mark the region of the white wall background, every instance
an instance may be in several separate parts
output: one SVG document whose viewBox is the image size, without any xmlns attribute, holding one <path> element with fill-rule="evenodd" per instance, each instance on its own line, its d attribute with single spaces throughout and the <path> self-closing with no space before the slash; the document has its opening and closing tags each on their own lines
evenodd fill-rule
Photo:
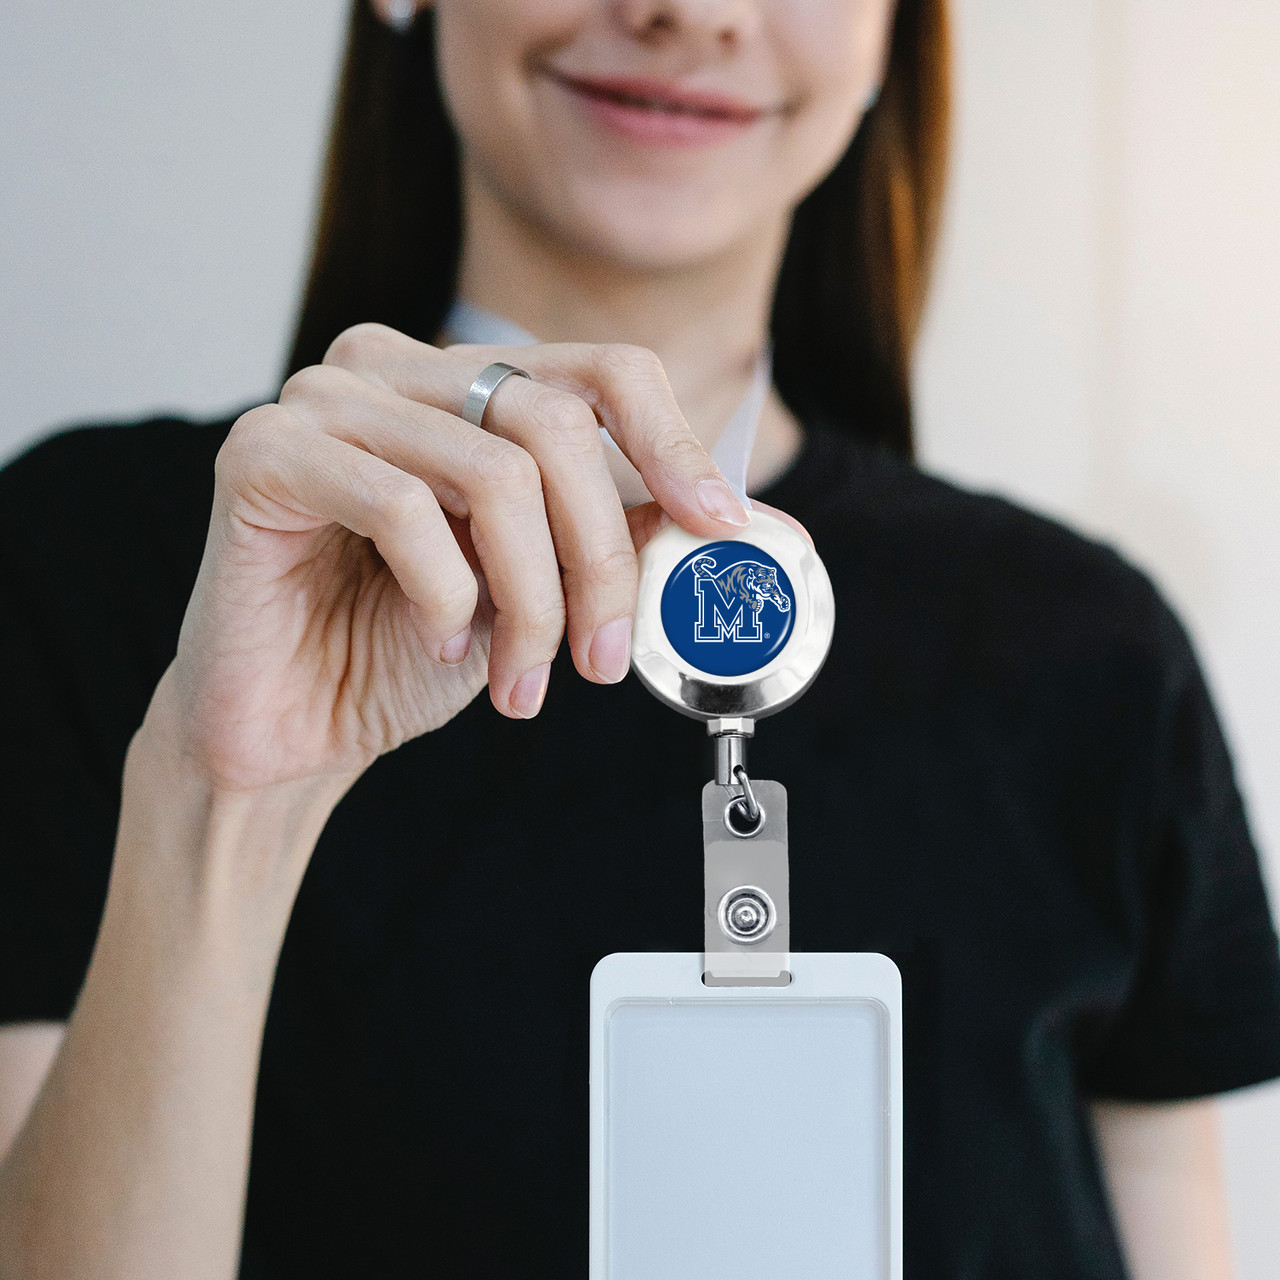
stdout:
<svg viewBox="0 0 1280 1280">
<path fill-rule="evenodd" d="M 1280 3 L 1254 0 L 956 0 L 960 82 L 957 159 L 939 284 L 918 376 L 924 453 L 929 464 L 968 483 L 999 489 L 1112 540 L 1153 572 L 1191 625 L 1224 716 L 1276 898 L 1280 879 L 1280 198 Z M 223 0 L 211 5 L 5 0 L 0 34 L 0 457 L 59 423 L 168 408 L 203 414 L 266 397 L 283 359 L 300 283 L 324 127 L 347 0 Z M 1280 1239 L 1280 1085 L 1238 1093 L 1227 1105 L 1228 1164 L 1241 1280 L 1270 1280 Z"/>
</svg>

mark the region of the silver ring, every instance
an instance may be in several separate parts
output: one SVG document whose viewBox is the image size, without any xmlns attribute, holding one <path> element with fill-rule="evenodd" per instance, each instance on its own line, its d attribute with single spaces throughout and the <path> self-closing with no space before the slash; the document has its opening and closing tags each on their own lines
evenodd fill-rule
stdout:
<svg viewBox="0 0 1280 1280">
<path fill-rule="evenodd" d="M 497 361 L 486 366 L 474 380 L 466 395 L 461 417 L 473 425 L 481 427 L 485 409 L 489 400 L 499 384 L 509 375 L 514 374 L 531 379 L 531 375 L 526 371 L 508 363 Z"/>
<path fill-rule="evenodd" d="M 726 829 L 730 834 L 739 839 L 751 839 L 758 835 L 763 828 L 767 815 L 763 806 L 758 806 L 757 819 L 748 819 L 752 824 L 750 830 L 739 830 L 734 824 L 730 815 L 736 806 L 746 806 L 743 797 L 733 797 L 725 806 L 723 817 L 723 823 Z"/>
</svg>

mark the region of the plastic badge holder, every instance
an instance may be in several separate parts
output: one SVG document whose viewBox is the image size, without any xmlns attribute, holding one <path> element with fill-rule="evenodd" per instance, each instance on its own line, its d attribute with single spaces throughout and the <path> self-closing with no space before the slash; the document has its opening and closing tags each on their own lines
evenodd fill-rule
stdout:
<svg viewBox="0 0 1280 1280">
<path fill-rule="evenodd" d="M 901 1276 L 901 1029 L 899 975 L 893 963 L 876 954 L 811 953 L 793 955 L 793 980 L 787 988 L 706 987 L 701 953 L 618 953 L 600 960 L 591 983 L 591 1280 L 884 1280 Z"/>
<path fill-rule="evenodd" d="M 591 980 L 590 1143 L 590 1280 L 901 1280 L 901 1000 L 899 971 L 887 957 L 870 953 L 792 953 L 791 948 L 785 787 L 748 777 L 745 748 L 756 721 L 792 703 L 814 679 L 832 642 L 833 604 L 827 572 L 807 541 L 777 517 L 756 510 L 740 537 L 707 544 L 671 525 L 643 548 L 632 667 L 650 690 L 675 709 L 706 722 L 716 746 L 716 778 L 703 791 L 704 881 L 703 952 L 606 955 Z"/>
</svg>

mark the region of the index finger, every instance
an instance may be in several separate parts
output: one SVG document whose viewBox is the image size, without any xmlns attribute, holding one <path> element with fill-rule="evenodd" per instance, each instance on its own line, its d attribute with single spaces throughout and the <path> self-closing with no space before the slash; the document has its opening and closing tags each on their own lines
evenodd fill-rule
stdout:
<svg viewBox="0 0 1280 1280">
<path fill-rule="evenodd" d="M 679 524 L 694 534 L 713 536 L 722 533 L 725 524 L 739 529 L 749 523 L 749 514 L 681 413 L 659 357 L 647 347 L 620 344 L 544 344 L 529 353 L 531 362 L 525 365 L 538 379 L 570 390 L 588 403 L 603 426 L 641 476 L 656 502 Z"/>
<path fill-rule="evenodd" d="M 583 399 L 643 478 L 652 496 L 677 523 L 696 535 L 723 536 L 726 527 L 737 529 L 747 526 L 750 516 L 684 418 L 658 356 L 647 348 L 629 344 L 557 343 L 515 347 L 465 343 L 440 349 L 381 325 L 358 325 L 340 335 L 326 355 L 325 363 L 337 363 L 404 396 L 459 414 L 472 379 L 490 362 L 501 359 L 517 365 L 538 381 L 569 391 Z M 515 432 L 522 399 L 519 379 L 508 379 L 486 409 L 486 423 Z"/>
</svg>

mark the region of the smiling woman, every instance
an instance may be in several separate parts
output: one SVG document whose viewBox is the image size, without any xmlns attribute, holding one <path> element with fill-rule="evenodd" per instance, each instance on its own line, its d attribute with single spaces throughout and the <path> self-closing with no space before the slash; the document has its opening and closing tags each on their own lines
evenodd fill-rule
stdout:
<svg viewBox="0 0 1280 1280">
<path fill-rule="evenodd" d="M 941 197 L 947 102 L 946 24 L 938 0 L 442 0 L 354 5 L 306 297 L 279 397 L 221 421 L 164 420 L 62 432 L 0 474 L 0 656 L 13 759 L 0 776 L 0 1143 L 0 1275 L 141 1280 L 377 1276 L 580 1277 L 587 1254 L 587 978 L 606 952 L 689 950 L 699 942 L 697 796 L 708 769 L 704 737 L 627 679 L 640 548 L 670 520 L 699 540 L 687 566 L 692 600 L 755 599 L 790 619 L 795 582 L 779 565 L 721 557 L 764 508 L 808 529 L 831 575 L 838 631 L 821 675 L 757 748 L 791 788 L 792 934 L 804 951 L 882 950 L 902 970 L 905 1019 L 905 1255 L 910 1276 L 1200 1279 L 1227 1272 L 1211 1095 L 1280 1073 L 1280 957 L 1228 752 L 1187 634 L 1147 577 L 1107 548 L 1013 504 L 946 484 L 913 466 L 909 372 Z M 664 1280 L 715 1280 L 674 1257 Z M 731 476 L 721 442 L 747 439 Z"/>
<path fill-rule="evenodd" d="M 583 337 L 611 330 L 597 303 L 569 330 L 553 293 L 540 305 L 523 261 L 549 238 L 562 264 L 584 249 L 636 274 L 674 269 L 749 233 L 782 259 L 768 268 L 774 373 L 780 396 L 797 415 L 822 414 L 905 457 L 912 452 L 909 362 L 923 308 L 941 209 L 949 101 L 947 28 L 942 0 L 902 0 L 891 15 L 887 0 L 755 6 L 712 14 L 694 39 L 684 6 L 633 13 L 633 45 L 622 49 L 578 28 L 596 6 L 563 1 L 515 6 L 490 2 L 441 6 L 399 36 L 362 4 L 355 7 L 328 157 L 315 252 L 288 372 L 321 361 L 334 333 L 370 317 L 411 333 L 438 334 L 455 292 L 471 295 L 469 277 L 485 269 L 486 288 L 539 307 L 534 333 Z M 648 80 L 745 100 L 770 114 L 712 146 L 624 145 L 556 81 L 630 76 L 659 64 L 666 74 Z M 501 217 L 505 257 L 500 271 L 463 255 L 464 198 L 476 238 L 492 236 Z M 711 296 L 704 288 L 685 321 L 701 330 Z"/>
</svg>

